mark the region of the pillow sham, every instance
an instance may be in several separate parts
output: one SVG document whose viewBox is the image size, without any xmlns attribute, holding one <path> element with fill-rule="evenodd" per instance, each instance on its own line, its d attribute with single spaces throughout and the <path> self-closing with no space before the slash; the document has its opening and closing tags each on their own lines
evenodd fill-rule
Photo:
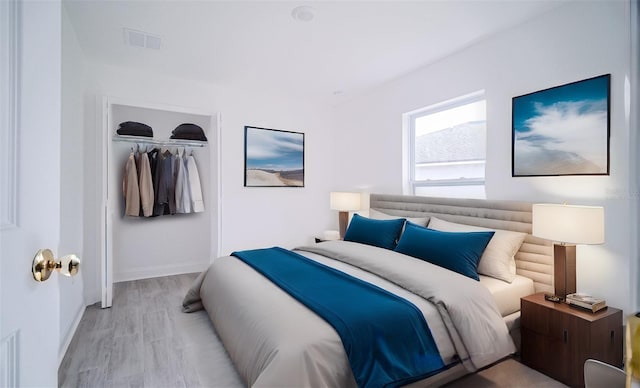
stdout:
<svg viewBox="0 0 640 388">
<path fill-rule="evenodd" d="M 407 224 L 403 233 L 394 251 L 421 259 L 471 278 L 479 281 L 477 270 L 478 263 L 485 248 L 495 232 L 465 232 L 467 233 L 438 231 L 411 224 Z"/>
<path fill-rule="evenodd" d="M 497 229 L 493 229 L 461 224 L 445 221 L 435 217 L 431 217 L 428 227 L 435 230 L 453 232 L 495 231 L 495 233 L 481 256 L 477 271 L 480 274 L 496 278 L 507 282 L 512 283 L 516 276 L 516 269 L 514 256 L 521 246 L 526 236 L 525 233 Z"/>
<path fill-rule="evenodd" d="M 400 218 L 389 220 L 376 220 L 358 215 L 354 214 L 345 233 L 344 240 L 366 244 L 388 249 L 394 249 L 399 236 L 405 223 L 405 218 Z"/>
<path fill-rule="evenodd" d="M 392 215 L 378 211 L 374 209 L 369 209 L 369 218 L 373 219 L 382 220 L 386 220 L 402 218 L 406 219 L 408 221 L 421 226 L 426 226 L 429 221 L 429 217 L 401 217 Z"/>
</svg>

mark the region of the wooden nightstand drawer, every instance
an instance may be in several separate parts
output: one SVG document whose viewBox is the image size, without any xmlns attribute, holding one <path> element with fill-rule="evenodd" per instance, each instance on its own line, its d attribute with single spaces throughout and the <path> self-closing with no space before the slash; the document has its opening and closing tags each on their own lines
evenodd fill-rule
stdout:
<svg viewBox="0 0 640 388">
<path fill-rule="evenodd" d="M 521 299 L 521 326 L 522 344 L 521 355 L 523 363 L 571 386 L 584 386 L 583 373 L 583 364 L 587 358 L 593 358 L 618 367 L 622 366 L 622 311 L 611 307 L 594 314 L 572 308 L 563 303 L 554 303 L 544 300 L 543 294 L 536 294 Z"/>
<path fill-rule="evenodd" d="M 528 303 L 523 301 L 521 304 L 521 326 L 541 335 L 559 340 L 564 341 L 567 335 L 566 328 L 567 327 L 566 314 L 535 303 Z"/>
<path fill-rule="evenodd" d="M 562 340 L 549 337 L 529 330 L 522 327 L 521 332 L 522 339 L 521 352 L 521 358 L 523 363 L 550 376 L 560 381 L 568 381 L 570 374 L 565 361 L 569 356 L 569 347 Z"/>
</svg>

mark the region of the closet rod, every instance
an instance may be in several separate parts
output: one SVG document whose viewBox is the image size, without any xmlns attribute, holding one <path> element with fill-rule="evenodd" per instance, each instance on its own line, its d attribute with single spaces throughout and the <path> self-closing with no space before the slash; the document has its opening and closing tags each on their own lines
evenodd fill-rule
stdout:
<svg viewBox="0 0 640 388">
<path fill-rule="evenodd" d="M 167 139 L 163 140 L 155 139 L 147 137 L 133 136 L 123 135 L 114 135 L 112 140 L 118 142 L 127 142 L 145 144 L 163 146 L 178 146 L 201 147 L 205 147 L 209 144 L 205 141 L 190 140 L 178 139 Z"/>
</svg>

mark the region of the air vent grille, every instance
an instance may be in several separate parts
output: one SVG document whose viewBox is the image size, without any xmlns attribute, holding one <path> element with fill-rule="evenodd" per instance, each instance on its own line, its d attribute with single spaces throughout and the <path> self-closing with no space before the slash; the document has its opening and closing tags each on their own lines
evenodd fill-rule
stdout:
<svg viewBox="0 0 640 388">
<path fill-rule="evenodd" d="M 159 36 L 147 33 L 142 31 L 124 28 L 124 44 L 134 47 L 151 49 L 158 50 L 161 48 L 161 39 Z"/>
</svg>

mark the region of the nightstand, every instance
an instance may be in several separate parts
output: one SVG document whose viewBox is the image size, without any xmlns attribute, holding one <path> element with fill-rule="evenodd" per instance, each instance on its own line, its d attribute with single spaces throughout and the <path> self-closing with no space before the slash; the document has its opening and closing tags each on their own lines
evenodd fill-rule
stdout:
<svg viewBox="0 0 640 388">
<path fill-rule="evenodd" d="M 523 363 L 547 375 L 568 385 L 580 387 L 584 385 L 583 366 L 586 359 L 591 358 L 602 361 L 617 367 L 622 367 L 623 356 L 622 352 L 623 340 L 622 310 L 610 307 L 596 313 L 592 313 L 571 307 L 564 303 L 554 303 L 545 300 L 543 292 L 521 298 L 521 358 Z"/>
</svg>

